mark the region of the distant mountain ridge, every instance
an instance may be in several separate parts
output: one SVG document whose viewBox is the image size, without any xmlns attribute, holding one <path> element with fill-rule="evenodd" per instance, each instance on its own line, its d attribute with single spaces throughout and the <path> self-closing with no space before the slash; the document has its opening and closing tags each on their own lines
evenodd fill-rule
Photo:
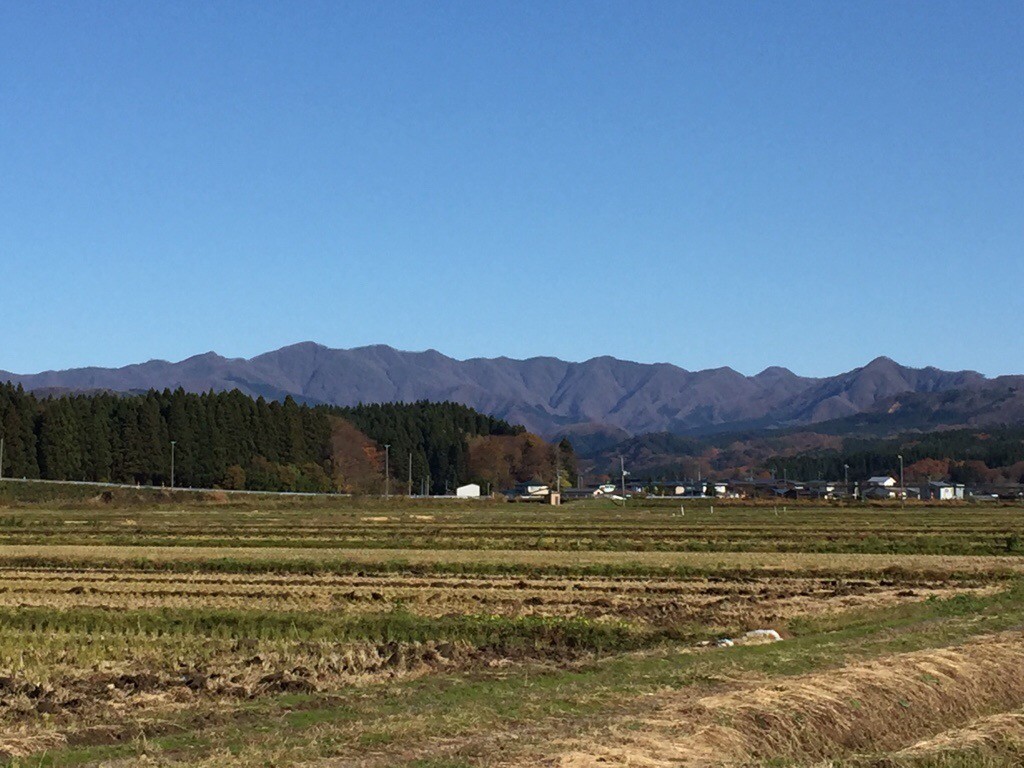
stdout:
<svg viewBox="0 0 1024 768">
<path fill-rule="evenodd" d="M 827 378 L 801 377 L 784 368 L 772 367 L 749 377 L 727 367 L 692 372 L 666 363 L 644 364 L 603 357 L 575 363 L 545 356 L 516 361 L 507 357 L 457 360 L 435 351 L 407 352 L 381 345 L 347 349 L 332 349 L 307 341 L 247 359 L 223 357 L 211 351 L 176 363 L 156 360 L 114 369 L 92 367 L 25 375 L 0 372 L 0 380 L 9 380 L 31 390 L 65 391 L 106 390 L 126 392 L 180 387 L 193 392 L 238 389 L 250 395 L 280 400 L 289 395 L 302 402 L 342 405 L 377 402 L 428 400 L 458 402 L 548 436 L 566 434 L 614 442 L 630 435 L 652 432 L 695 434 L 726 430 L 811 424 L 870 412 L 876 405 L 901 394 L 983 390 L 1024 385 L 1024 376 L 988 378 L 974 371 L 944 371 L 930 367 L 915 370 L 883 356 L 851 371 Z"/>
</svg>

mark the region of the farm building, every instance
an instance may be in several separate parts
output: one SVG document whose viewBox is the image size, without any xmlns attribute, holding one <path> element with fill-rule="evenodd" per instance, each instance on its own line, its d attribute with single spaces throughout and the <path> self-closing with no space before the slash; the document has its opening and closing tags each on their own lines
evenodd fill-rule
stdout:
<svg viewBox="0 0 1024 768">
<path fill-rule="evenodd" d="M 550 492 L 549 486 L 541 481 L 533 481 L 517 483 L 512 490 L 508 491 L 506 495 L 513 499 L 528 500 L 546 500 Z"/>
<path fill-rule="evenodd" d="M 920 496 L 922 500 L 962 500 L 965 496 L 965 486 L 961 484 L 949 483 L 937 481 L 932 481 L 921 486 L 921 492 Z"/>
<path fill-rule="evenodd" d="M 470 484 L 463 485 L 456 488 L 456 497 L 463 498 L 476 498 L 481 496 L 481 489 L 479 484 L 472 483 Z"/>
<path fill-rule="evenodd" d="M 892 488 L 897 485 L 897 481 L 891 476 L 885 475 L 887 476 L 875 476 L 871 477 L 866 481 L 866 485 L 885 488 Z"/>
<path fill-rule="evenodd" d="M 897 486 L 897 482 L 892 476 L 887 475 L 883 476 L 874 476 L 869 478 L 862 486 L 860 496 L 865 499 L 895 499 L 901 497 L 901 491 Z M 905 497 L 905 490 L 902 495 Z"/>
<path fill-rule="evenodd" d="M 663 481 L 653 484 L 657 490 L 658 495 L 669 496 L 699 497 L 714 496 L 725 497 L 728 491 L 728 484 L 724 482 L 700 481 Z"/>
<path fill-rule="evenodd" d="M 807 483 L 807 489 L 809 497 L 819 499 L 834 499 L 840 486 L 834 482 L 822 480 L 816 481 L 811 481 Z"/>
</svg>

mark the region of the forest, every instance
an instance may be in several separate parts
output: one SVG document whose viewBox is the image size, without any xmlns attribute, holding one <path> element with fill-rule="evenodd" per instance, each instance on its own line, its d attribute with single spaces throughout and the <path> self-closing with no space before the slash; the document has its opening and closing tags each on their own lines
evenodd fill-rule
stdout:
<svg viewBox="0 0 1024 768">
<path fill-rule="evenodd" d="M 909 434 L 886 439 L 855 437 L 844 438 L 839 450 L 810 451 L 787 457 L 772 457 L 764 463 L 765 469 L 780 476 L 805 479 L 835 479 L 844 477 L 844 465 L 848 466 L 849 478 L 856 479 L 899 471 L 899 455 L 903 456 L 905 478 L 909 481 L 933 479 L 969 484 L 983 483 L 1024 482 L 1024 427 L 996 427 L 995 428 L 942 430 L 923 434 Z"/>
<path fill-rule="evenodd" d="M 782 431 L 766 430 L 699 436 L 654 433 L 636 436 L 585 459 L 596 479 L 613 478 L 618 468 L 618 456 L 623 456 L 637 479 L 663 480 L 696 478 L 699 474 L 720 479 L 775 476 L 801 480 L 840 479 L 863 480 L 871 476 L 899 472 L 899 455 L 903 455 L 906 480 L 947 480 L 964 484 L 1024 482 L 1024 427 L 1000 426 L 981 428 L 938 429 L 928 432 L 908 432 L 887 436 L 834 434 L 812 426 Z"/>
<path fill-rule="evenodd" d="M 179 389 L 124 395 L 106 392 L 39 397 L 11 384 L 0 384 L 0 438 L 4 439 L 0 467 L 5 477 L 92 481 L 180 487 L 327 492 L 445 493 L 471 480 L 493 485 L 494 490 L 536 476 L 551 480 L 558 465 L 574 468 L 571 445 L 553 446 L 515 426 L 455 403 L 399 403 L 342 408 L 301 404 L 289 397 L 280 402 L 251 398 L 238 391 L 195 394 Z M 384 483 L 385 467 L 391 480 Z"/>
</svg>

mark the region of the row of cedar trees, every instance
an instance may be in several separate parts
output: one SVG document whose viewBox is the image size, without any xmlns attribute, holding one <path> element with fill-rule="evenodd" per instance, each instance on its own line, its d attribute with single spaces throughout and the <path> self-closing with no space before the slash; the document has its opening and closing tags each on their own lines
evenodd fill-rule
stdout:
<svg viewBox="0 0 1024 768">
<path fill-rule="evenodd" d="M 521 429 L 458 404 L 421 402 L 339 408 L 298 404 L 289 397 L 282 402 L 253 399 L 239 391 L 195 394 L 178 389 L 127 396 L 103 393 L 37 397 L 18 386 L 0 383 L 0 437 L 4 437 L 3 476 L 47 479 L 170 485 L 172 439 L 175 443 L 175 484 L 180 487 L 219 487 L 229 489 L 379 493 L 384 485 L 384 444 L 390 444 L 391 492 L 406 492 L 411 456 L 414 492 L 443 493 L 472 480 L 499 490 L 535 477 L 551 482 L 559 466 L 567 483 L 575 477 L 575 458 L 568 442 L 553 446 Z"/>
</svg>

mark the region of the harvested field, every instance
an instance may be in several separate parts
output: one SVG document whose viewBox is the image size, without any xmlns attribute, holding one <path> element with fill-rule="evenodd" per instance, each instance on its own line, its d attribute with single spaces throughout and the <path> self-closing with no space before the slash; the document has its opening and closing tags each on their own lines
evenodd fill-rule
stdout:
<svg viewBox="0 0 1024 768">
<path fill-rule="evenodd" d="M 986 753 L 1004 753 L 1009 749 L 1024 755 L 1024 711 L 1019 710 L 980 717 L 962 726 L 945 731 L 900 750 L 893 755 L 894 761 L 907 763 L 940 758 L 945 755 L 957 755 L 965 752 Z"/>
<path fill-rule="evenodd" d="M 354 615 L 375 614 L 400 606 L 420 616 L 433 617 L 471 613 L 514 618 L 528 616 L 634 621 L 653 626 L 700 624 L 709 632 L 786 620 L 799 615 L 944 597 L 967 591 L 983 593 L 996 589 L 985 579 L 895 581 L 889 578 L 853 579 L 754 576 L 733 579 L 681 578 L 582 577 L 494 575 L 490 576 L 412 575 L 397 573 L 353 575 L 317 574 L 168 573 L 126 569 L 0 568 L 0 609 L 38 607 L 58 609 L 84 607 L 118 610 L 159 609 L 223 609 L 306 612 Z"/>
<path fill-rule="evenodd" d="M 687 691 L 668 693 L 646 703 L 657 714 L 616 728 L 605 745 L 589 743 L 557 761 L 564 768 L 609 764 L 657 767 L 718 764 L 746 765 L 772 759 L 815 761 L 851 754 L 897 750 L 922 732 L 941 730 L 949 724 L 969 722 L 990 710 L 1016 706 L 1024 700 L 1024 677 L 1006 672 L 1024 666 L 1024 634 L 1017 632 L 979 638 L 967 646 L 897 655 L 808 676 L 736 686 L 733 691 L 698 697 Z M 982 728 L 1020 727 L 1013 714 L 985 718 Z M 898 757 L 923 752 L 950 742 L 939 737 L 898 753 Z"/>
<path fill-rule="evenodd" d="M 828 510 L 779 513 L 757 508 L 687 514 L 685 528 L 665 510 L 524 510 L 515 506 L 447 509 L 353 502 L 351 508 L 275 510 L 76 507 L 0 510 L 0 751 L 12 764 L 441 766 L 538 765 L 750 764 L 760 761 L 911 760 L 941 748 L 941 733 L 987 726 L 1007 733 L 1023 703 L 1014 674 L 1024 652 L 1016 626 L 1024 626 L 1024 557 L 989 544 L 1014 532 L 1016 509 L 985 509 L 977 531 L 966 513 L 914 511 L 893 521 L 865 509 L 833 521 Z M 766 626 L 780 631 L 783 641 L 759 647 L 699 648 L 699 644 Z M 915 545 L 912 553 L 864 546 L 871 527 Z M 870 721 L 849 701 L 882 702 L 888 714 Z M 834 552 L 820 545 L 822 532 L 834 524 Z M 777 552 L 797 539 L 810 543 L 808 552 Z M 938 536 L 950 546 L 930 555 Z M 697 540 L 718 542 L 700 552 Z"/>
<path fill-rule="evenodd" d="M 18 508 L 0 515 L 0 544 L 31 544 L 232 547 L 264 547 L 298 549 L 538 550 L 560 552 L 676 552 L 873 553 L 951 555 L 1024 555 L 1024 509 L 1018 507 L 810 508 L 715 506 L 714 513 L 706 502 L 690 502 L 682 516 L 677 503 L 657 502 L 649 506 L 617 507 L 608 502 L 576 502 L 560 511 L 532 505 L 475 502 L 450 505 L 440 515 L 426 502 L 352 502 L 352 508 L 270 510 L 227 506 L 211 514 L 209 506 L 140 510 L 96 506 L 85 509 Z"/>
<path fill-rule="evenodd" d="M 833 575 L 846 577 L 879 574 L 901 577 L 989 577 L 1002 580 L 1024 574 L 1024 556 L 915 555 L 792 553 L 782 557 L 774 553 L 732 552 L 710 553 L 678 552 L 553 552 L 541 550 L 345 549 L 323 549 L 312 553 L 307 549 L 264 547 L 168 547 L 89 545 L 0 545 L 0 563 L 57 564 L 83 561 L 116 567 L 124 563 L 143 564 L 176 569 L 190 569 L 199 565 L 220 570 L 263 570 L 319 573 L 332 571 L 403 570 L 413 569 L 428 572 L 507 572 L 539 571 L 559 573 L 625 574 L 632 573 L 656 575 L 659 571 L 716 575 L 745 572 L 778 575 Z"/>
</svg>

